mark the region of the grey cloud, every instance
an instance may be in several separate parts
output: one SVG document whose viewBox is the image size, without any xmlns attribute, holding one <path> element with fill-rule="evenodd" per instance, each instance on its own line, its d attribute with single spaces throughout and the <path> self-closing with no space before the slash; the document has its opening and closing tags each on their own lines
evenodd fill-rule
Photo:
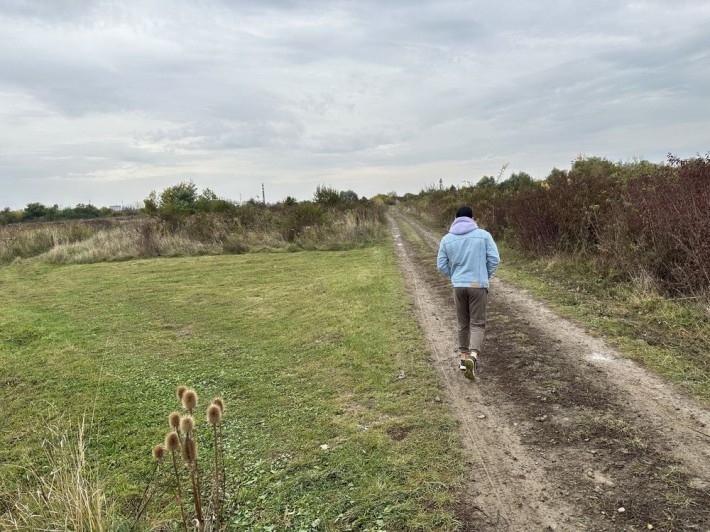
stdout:
<svg viewBox="0 0 710 532">
<path fill-rule="evenodd" d="M 64 0 L 60 1 L 50 0 L 4 0 L 0 5 L 0 13 L 11 17 L 33 19 L 45 23 L 56 23 L 76 20 L 90 16 L 96 3 L 94 0 Z"/>
<path fill-rule="evenodd" d="M 186 0 L 33 2 L 9 1 L 0 4 L 0 34 L 13 45 L 0 48 L 0 184 L 32 197 L 42 179 L 99 183 L 125 179 L 137 197 L 145 197 L 145 183 L 157 188 L 182 176 L 231 175 L 209 185 L 221 194 L 236 196 L 247 175 L 284 182 L 301 178 L 305 198 L 317 177 L 351 169 L 387 169 L 397 181 L 410 169 L 495 164 L 508 157 L 529 157 L 538 167 L 548 161 L 568 160 L 588 146 L 599 148 L 598 155 L 674 143 L 694 152 L 710 139 L 696 125 L 710 120 L 707 22 L 710 10 L 704 1 L 574 2 L 555 0 L 534 3 L 445 0 L 329 2 L 273 0 L 213 0 L 197 3 Z"/>
<path fill-rule="evenodd" d="M 166 151 L 213 150 L 221 150 L 242 149 L 262 147 L 291 148 L 295 146 L 303 133 L 303 129 L 297 122 L 285 120 L 261 121 L 233 121 L 223 118 L 218 120 L 205 120 L 169 130 L 161 129 L 148 132 L 140 136 L 141 140 L 159 145 Z"/>
</svg>

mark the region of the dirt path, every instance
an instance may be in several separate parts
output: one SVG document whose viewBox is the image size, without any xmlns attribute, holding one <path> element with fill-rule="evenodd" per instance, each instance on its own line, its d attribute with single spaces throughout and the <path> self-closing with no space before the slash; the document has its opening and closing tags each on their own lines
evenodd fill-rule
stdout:
<svg viewBox="0 0 710 532">
<path fill-rule="evenodd" d="M 498 281 L 491 286 L 486 343 L 483 350 L 481 377 L 474 383 L 465 380 L 457 368 L 455 349 L 455 318 L 449 282 L 437 272 L 434 263 L 439 240 L 413 220 L 396 213 L 390 220 L 396 249 L 434 365 L 447 392 L 446 400 L 460 421 L 460 432 L 470 472 L 458 511 L 465 530 L 505 530 L 518 531 L 693 530 L 710 531 L 710 413 L 634 363 L 624 359 L 602 342 L 561 318 L 522 291 Z"/>
</svg>

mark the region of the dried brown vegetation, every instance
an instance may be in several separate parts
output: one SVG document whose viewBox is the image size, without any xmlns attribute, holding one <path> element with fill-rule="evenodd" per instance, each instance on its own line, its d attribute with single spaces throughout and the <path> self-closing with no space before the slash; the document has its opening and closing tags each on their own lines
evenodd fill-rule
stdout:
<svg viewBox="0 0 710 532">
<path fill-rule="evenodd" d="M 710 155 L 685 160 L 669 156 L 667 164 L 652 164 L 647 162 L 615 163 L 600 158 L 578 158 L 569 171 L 553 169 L 544 180 L 521 179 L 517 174 L 497 185 L 492 178 L 483 180 L 477 185 L 458 189 L 425 191 L 406 202 L 417 210 L 427 212 L 442 227 L 448 226 L 457 207 L 462 204 L 472 204 L 476 220 L 498 238 L 519 249 L 540 256 L 562 252 L 594 258 L 604 272 L 631 278 L 647 276 L 665 293 L 677 295 L 706 295 L 710 284 L 710 186 Z"/>
</svg>

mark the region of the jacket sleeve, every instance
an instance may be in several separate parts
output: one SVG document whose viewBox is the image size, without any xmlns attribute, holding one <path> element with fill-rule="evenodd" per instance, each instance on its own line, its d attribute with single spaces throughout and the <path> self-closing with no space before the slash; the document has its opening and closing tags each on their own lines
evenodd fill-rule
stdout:
<svg viewBox="0 0 710 532">
<path fill-rule="evenodd" d="M 495 271 L 498 266 L 500 262 L 500 258 L 498 250 L 493 238 L 489 235 L 486 241 L 486 265 L 489 278 L 493 276 Z"/>
<path fill-rule="evenodd" d="M 439 271 L 447 277 L 451 277 L 451 270 L 448 256 L 446 252 L 443 239 L 440 243 L 437 259 L 437 267 Z"/>
</svg>

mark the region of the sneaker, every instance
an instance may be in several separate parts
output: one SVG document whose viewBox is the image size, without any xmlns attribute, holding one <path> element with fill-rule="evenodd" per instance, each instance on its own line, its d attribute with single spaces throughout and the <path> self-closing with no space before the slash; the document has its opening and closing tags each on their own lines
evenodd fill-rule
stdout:
<svg viewBox="0 0 710 532">
<path fill-rule="evenodd" d="M 466 369 L 464 375 L 464 376 L 470 380 L 474 380 L 478 373 L 478 360 L 476 352 L 471 352 L 467 360 L 463 361 Z"/>
<path fill-rule="evenodd" d="M 467 359 L 464 361 L 465 370 L 464 377 L 465 377 L 470 380 L 474 380 L 475 378 L 475 365 L 473 359 Z"/>
<path fill-rule="evenodd" d="M 461 371 L 465 371 L 466 369 L 465 360 L 459 360 L 459 368 Z"/>
</svg>

